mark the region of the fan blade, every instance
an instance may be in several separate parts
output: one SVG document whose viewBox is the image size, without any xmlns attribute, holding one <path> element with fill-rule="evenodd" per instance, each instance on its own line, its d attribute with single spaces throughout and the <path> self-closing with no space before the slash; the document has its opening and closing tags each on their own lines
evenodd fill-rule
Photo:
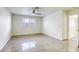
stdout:
<svg viewBox="0 0 79 59">
<path fill-rule="evenodd" d="M 35 9 L 39 9 L 39 7 L 35 7 Z"/>
<path fill-rule="evenodd" d="M 32 13 L 35 13 L 35 11 L 34 9 Z"/>
<path fill-rule="evenodd" d="M 41 13 L 34 13 L 37 15 L 41 15 Z"/>
</svg>

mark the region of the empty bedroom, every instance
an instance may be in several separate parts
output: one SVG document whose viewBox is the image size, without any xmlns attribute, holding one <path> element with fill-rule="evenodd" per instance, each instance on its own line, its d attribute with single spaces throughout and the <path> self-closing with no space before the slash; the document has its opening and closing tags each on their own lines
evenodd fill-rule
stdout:
<svg viewBox="0 0 79 59">
<path fill-rule="evenodd" d="M 79 43 L 78 45 L 79 27 L 79 8 L 65 7 L 0 7 L 0 51 L 3 52 L 77 52 L 79 49 L 78 47 Z"/>
</svg>

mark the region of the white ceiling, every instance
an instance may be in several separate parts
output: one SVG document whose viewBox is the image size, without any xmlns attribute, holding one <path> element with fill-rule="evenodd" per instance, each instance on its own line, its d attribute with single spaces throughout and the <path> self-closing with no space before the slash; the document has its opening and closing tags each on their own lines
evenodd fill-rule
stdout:
<svg viewBox="0 0 79 59">
<path fill-rule="evenodd" d="M 9 7 L 9 10 L 12 12 L 10 13 L 22 15 L 34 16 L 40 16 L 39 15 L 34 15 L 32 13 L 34 7 Z M 73 8 L 69 8 L 65 7 L 66 8 L 62 7 L 39 7 L 39 8 L 38 12 L 42 14 L 42 15 L 40 15 L 41 17 L 42 16 L 43 16 L 52 12 L 53 13 L 57 11 L 57 10 L 68 9 L 68 10 Z"/>
</svg>

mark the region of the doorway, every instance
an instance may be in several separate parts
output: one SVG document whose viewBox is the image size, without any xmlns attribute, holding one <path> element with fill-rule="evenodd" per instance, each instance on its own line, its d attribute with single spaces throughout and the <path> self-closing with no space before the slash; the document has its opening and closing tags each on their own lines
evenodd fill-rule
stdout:
<svg viewBox="0 0 79 59">
<path fill-rule="evenodd" d="M 68 36 L 69 41 L 70 40 L 69 44 L 73 46 L 72 47 L 76 48 L 78 45 L 78 14 L 72 14 L 68 16 L 68 31 L 69 29 Z"/>
<path fill-rule="evenodd" d="M 66 47 L 68 51 L 73 51 L 71 52 L 76 51 L 78 51 L 79 41 L 79 12 L 78 8 L 74 8 L 73 10 L 66 10 L 64 16 L 65 14 L 64 23 L 64 39 L 67 39 L 65 40 L 64 40 Z"/>
<path fill-rule="evenodd" d="M 77 8 L 75 8 L 71 10 L 67 10 L 65 16 L 66 16 L 65 20 L 66 22 L 65 23 L 65 27 L 64 32 L 65 30 L 64 35 L 66 36 L 64 36 L 67 40 L 71 40 L 76 42 L 77 46 L 79 45 L 78 42 L 79 44 L 78 40 L 79 42 L 79 9 Z"/>
<path fill-rule="evenodd" d="M 69 31 L 68 38 L 69 40 L 73 40 L 78 42 L 78 30 L 77 32 L 78 28 L 78 14 L 73 14 L 71 15 L 68 16 L 69 21 L 68 19 L 69 24 L 68 22 L 69 28 L 68 26 Z"/>
</svg>

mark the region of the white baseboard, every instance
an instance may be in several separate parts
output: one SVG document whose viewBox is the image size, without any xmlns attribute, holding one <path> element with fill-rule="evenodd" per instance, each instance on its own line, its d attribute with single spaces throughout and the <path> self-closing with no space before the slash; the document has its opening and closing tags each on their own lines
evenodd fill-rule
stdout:
<svg viewBox="0 0 79 59">
<path fill-rule="evenodd" d="M 40 33 L 36 33 L 24 34 L 12 34 L 12 36 L 16 36 L 23 35 L 29 35 L 36 34 L 40 34 L 41 32 Z"/>
<path fill-rule="evenodd" d="M 54 38 L 59 40 L 61 40 L 56 37 L 54 37 L 45 33 L 42 33 L 52 38 Z"/>
<path fill-rule="evenodd" d="M 5 42 L 1 48 L 0 46 L 0 52 L 2 50 L 7 43 L 11 38 L 13 36 L 8 37 L 8 38 Z"/>
</svg>

